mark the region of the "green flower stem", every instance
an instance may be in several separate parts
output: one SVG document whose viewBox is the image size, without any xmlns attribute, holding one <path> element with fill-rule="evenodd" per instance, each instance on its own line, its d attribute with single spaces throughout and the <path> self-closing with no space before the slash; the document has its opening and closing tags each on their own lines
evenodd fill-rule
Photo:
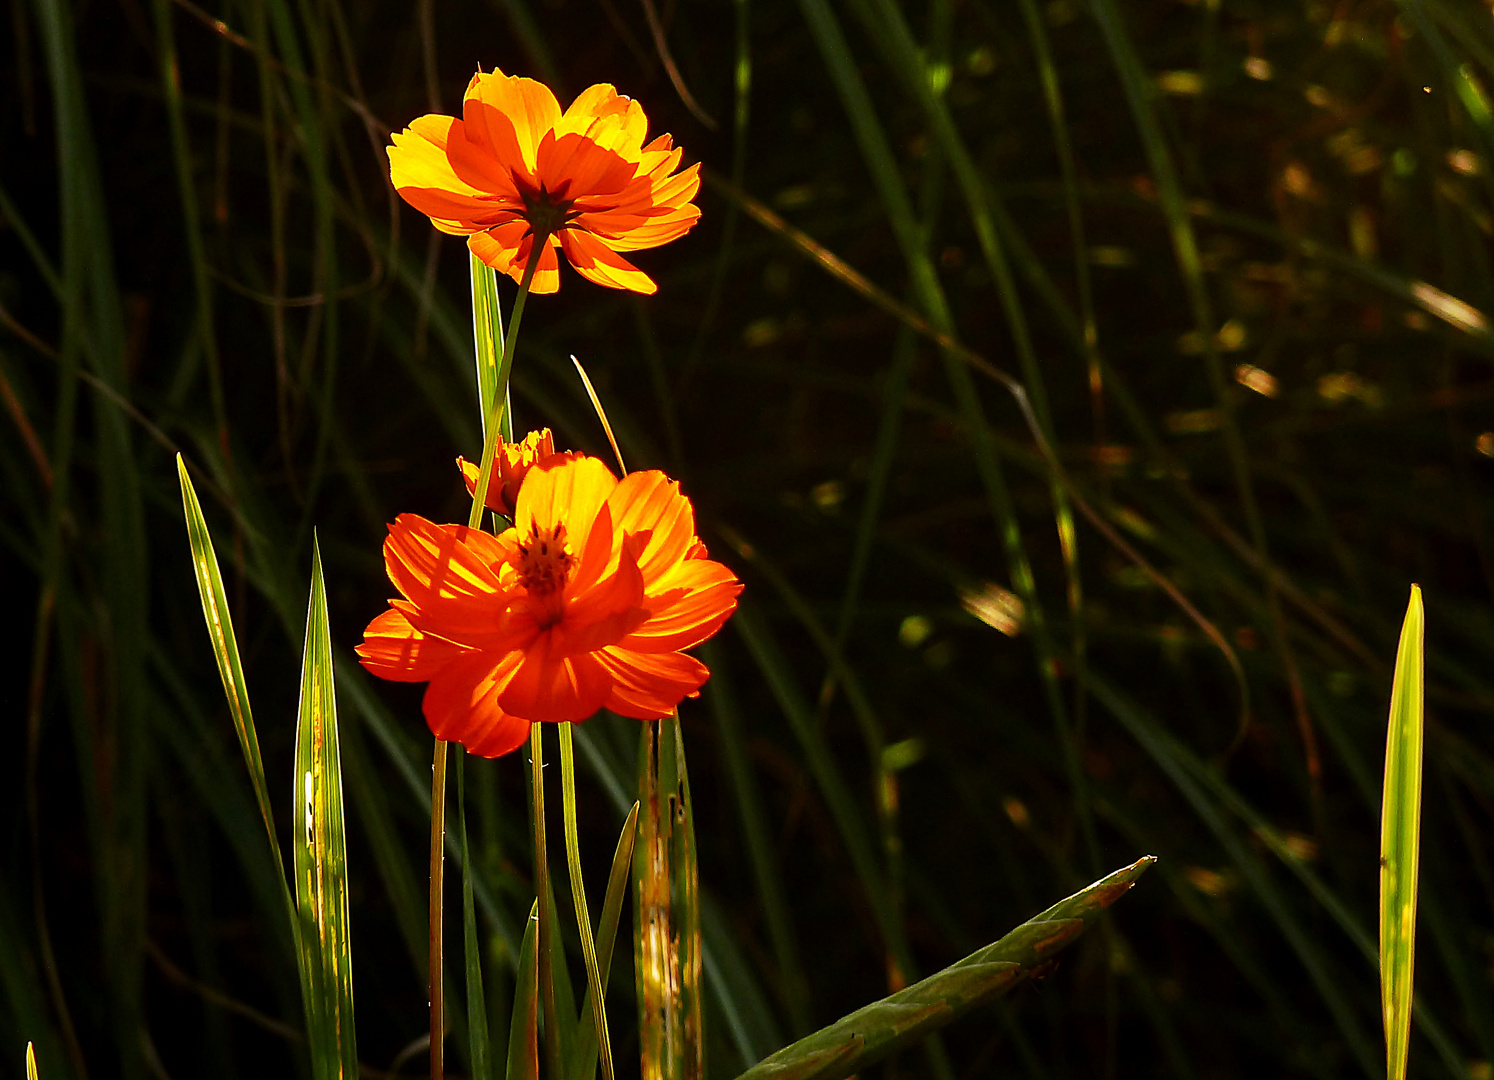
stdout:
<svg viewBox="0 0 1494 1080">
<path fill-rule="evenodd" d="M 545 1045 L 551 1077 L 565 1076 L 560 1040 L 560 1026 L 552 956 L 554 928 L 552 920 L 551 888 L 547 856 L 544 803 L 542 723 L 533 722 L 529 744 L 531 753 L 535 883 L 538 905 L 538 939 L 540 998 L 545 1017 Z"/>
<path fill-rule="evenodd" d="M 435 742 L 432 782 L 429 900 L 429 991 L 430 1013 L 430 1080 L 443 1080 L 444 1064 L 444 1003 L 443 958 L 445 789 L 447 758 L 447 741 L 437 738 Z"/>
<path fill-rule="evenodd" d="M 536 236 L 514 305 L 502 351 L 493 399 L 489 406 L 480 470 L 468 523 L 468 528 L 476 528 L 480 526 L 495 459 L 498 434 L 507 399 L 507 387 L 511 371 L 516 341 L 524 310 L 536 270 L 549 236 L 548 232 L 539 232 Z"/>
<path fill-rule="evenodd" d="M 445 783 L 447 741 L 435 739 L 432 781 L 429 916 L 430 1073 L 432 1080 L 443 1080 L 444 993 L 443 988 Z M 489 407 L 480 470 L 467 527 L 480 527 L 496 455 L 497 437 L 504 410 L 515 345 L 526 301 L 549 234 L 543 231 L 537 234 L 518 292 L 504 343 L 493 399 Z M 543 863 L 543 818 L 539 768 L 538 731 L 536 726 L 533 742 L 535 748 L 537 867 Z M 553 992 L 545 998 L 548 1005 L 553 1001 Z M 542 934 L 547 929 L 542 917 Z"/>
<path fill-rule="evenodd" d="M 559 724 L 563 789 L 563 810 L 565 838 L 571 886 L 593 1008 L 592 1012 L 604 1080 L 615 1080 L 605 1009 L 604 992 L 585 892 L 580 861 L 576 809 L 575 778 L 572 725 L 567 721 Z"/>
</svg>

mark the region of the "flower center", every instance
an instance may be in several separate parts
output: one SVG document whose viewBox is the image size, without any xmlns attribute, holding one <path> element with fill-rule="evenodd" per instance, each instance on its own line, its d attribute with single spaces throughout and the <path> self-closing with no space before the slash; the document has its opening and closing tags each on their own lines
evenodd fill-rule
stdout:
<svg viewBox="0 0 1494 1080">
<path fill-rule="evenodd" d="M 542 188 L 538 193 L 522 192 L 525 205 L 525 217 L 535 234 L 543 233 L 552 236 L 559 233 L 571 216 L 571 200 L 556 200 L 551 193 Z"/>
<path fill-rule="evenodd" d="M 564 523 L 556 523 L 552 529 L 543 529 L 533 522 L 528 537 L 517 545 L 520 555 L 517 567 L 520 583 L 528 593 L 531 609 L 543 630 L 561 621 L 563 589 L 577 560 L 567 550 Z"/>
</svg>

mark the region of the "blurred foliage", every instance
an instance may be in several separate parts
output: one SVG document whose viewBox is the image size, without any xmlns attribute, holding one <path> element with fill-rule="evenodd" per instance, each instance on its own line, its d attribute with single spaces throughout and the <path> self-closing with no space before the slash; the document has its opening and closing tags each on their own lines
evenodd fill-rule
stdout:
<svg viewBox="0 0 1494 1080">
<path fill-rule="evenodd" d="M 386 136 L 423 111 L 452 111 L 478 65 L 547 78 L 563 98 L 610 80 L 705 165 L 704 220 L 688 238 L 639 259 L 661 286 L 649 300 L 597 289 L 574 277 L 530 306 L 514 376 L 518 424 L 554 426 L 558 444 L 607 451 L 568 355 L 586 363 L 632 467 L 669 467 L 696 502 L 703 537 L 748 583 L 741 613 L 707 653 L 714 679 L 683 711 L 699 846 L 709 1062 L 718 1077 L 965 955 L 1112 867 L 1159 855 L 1149 879 L 1042 982 L 947 1030 L 942 1050 L 883 1063 L 881 1074 L 1197 1077 L 1382 1075 L 1375 942 L 1379 776 L 1397 628 L 1410 581 L 1427 595 L 1427 716 L 1415 1067 L 1424 1076 L 1494 1076 L 1493 677 L 1493 274 L 1494 20 L 1476 0 L 897 2 L 893 0 L 503 0 L 461 6 L 296 0 L 15 0 L 0 78 L 1 578 L 15 614 L 0 798 L 0 1077 L 19 1076 L 27 1038 L 48 1078 L 289 1074 L 303 1058 L 295 963 L 260 819 L 202 627 L 171 458 L 184 451 L 217 539 L 272 792 L 288 793 L 313 524 L 321 538 L 339 697 L 360 1053 L 374 1074 L 419 1074 L 425 1015 L 424 875 L 429 753 L 416 687 L 373 684 L 349 652 L 389 591 L 378 558 L 384 523 L 403 510 L 461 521 L 465 496 L 451 459 L 479 450 L 466 251 L 399 203 L 386 183 Z M 531 881 L 522 760 L 466 764 L 476 926 L 489 954 L 486 1002 L 493 1045 L 505 1047 Z M 581 847 L 595 889 L 632 799 L 637 726 L 603 716 L 579 728 Z M 621 1075 L 637 1057 L 628 977 L 618 975 L 611 1024 Z M 467 1046 L 458 977 L 449 993 L 454 1071 Z M 1025 385 L 1036 430 L 982 363 Z M 295 801 L 272 797 L 283 846 Z"/>
</svg>

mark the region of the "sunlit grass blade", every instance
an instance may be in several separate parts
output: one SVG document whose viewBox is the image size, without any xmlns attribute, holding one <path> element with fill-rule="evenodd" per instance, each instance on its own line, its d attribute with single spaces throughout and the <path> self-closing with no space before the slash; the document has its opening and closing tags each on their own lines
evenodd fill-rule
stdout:
<svg viewBox="0 0 1494 1080">
<path fill-rule="evenodd" d="M 479 398 L 479 409 L 485 437 L 487 418 L 493 406 L 501 364 L 503 328 L 497 288 L 496 272 L 475 256 L 469 256 L 469 268 L 472 296 L 472 311 L 477 387 Z"/>
<path fill-rule="evenodd" d="M 1424 611 L 1420 587 L 1413 585 L 1400 637 L 1392 689 L 1385 759 L 1381 838 L 1379 945 L 1382 1004 L 1389 1080 L 1405 1080 L 1412 1010 L 1422 779 L 1424 694 Z"/>
<path fill-rule="evenodd" d="M 481 963 L 481 944 L 477 929 L 473 885 L 473 871 L 467 824 L 465 796 L 465 751 L 457 762 L 457 809 L 460 838 L 462 874 L 463 920 L 470 1062 L 473 1080 L 492 1080 L 491 1050 L 488 1027 L 488 1018 Z"/>
<path fill-rule="evenodd" d="M 530 911 L 518 956 L 517 975 L 507 1057 L 507 1080 L 537 1080 L 539 1073 L 538 1007 L 539 1003 L 538 931 L 539 923 L 539 901 L 536 900 Z"/>
<path fill-rule="evenodd" d="M 631 878 L 632 857 L 635 844 L 640 803 L 635 802 L 630 810 L 618 840 L 596 934 L 596 953 L 602 994 L 604 999 L 608 984 L 612 957 L 623 904 Z M 583 1002 L 577 1032 L 577 1050 L 570 1080 L 589 1080 L 594 1074 L 597 1059 L 596 1026 L 592 1018 L 592 996 L 589 988 Z"/>
<path fill-rule="evenodd" d="M 1150 855 L 1105 877 L 1027 921 L 996 942 L 908 988 L 861 1009 L 774 1054 L 742 1074 L 737 1080 L 843 1080 L 1006 992 L 1049 962 L 1057 952 L 1075 940 L 1157 860 Z"/>
<path fill-rule="evenodd" d="M 546 831 L 543 762 L 542 723 L 532 723 L 529 743 L 530 757 L 530 784 L 534 849 L 534 873 L 539 905 L 538 938 L 539 995 L 544 1019 L 543 1029 L 547 1066 L 550 1076 L 565 1077 L 565 1064 L 575 1043 L 576 1016 L 573 995 L 566 967 L 562 941 L 558 934 L 559 922 L 554 900 L 552 877 L 549 869 Z"/>
<path fill-rule="evenodd" d="M 279 852 L 259 745 L 232 620 L 214 547 L 203 516 L 200 504 L 182 456 L 178 454 L 176 460 L 194 569 L 210 639 L 230 712 L 269 841 L 279 860 Z"/>
<path fill-rule="evenodd" d="M 296 897 L 300 924 L 300 957 L 307 989 L 308 1039 L 314 1078 L 350 1080 L 358 1075 L 354 1019 L 345 830 L 333 667 L 320 549 L 313 538 L 312 571 L 297 725 L 293 796 L 296 809 L 293 847 Z"/>
<path fill-rule="evenodd" d="M 571 890 L 588 982 L 588 996 L 591 1004 L 595 1040 L 600 1052 L 604 1080 L 614 1080 L 613 1063 L 605 1009 L 605 995 L 585 892 L 583 875 L 580 861 L 576 806 L 574 751 L 571 723 L 565 721 L 559 725 L 563 791 L 563 825 Z"/>
<path fill-rule="evenodd" d="M 39 1076 L 33 1043 L 28 1042 L 26 1049 L 26 1066 L 27 1080 L 39 1080 Z"/>
<path fill-rule="evenodd" d="M 640 1062 L 643 1080 L 655 1080 L 702 1076 L 704 1055 L 698 868 L 695 855 L 693 817 L 678 716 L 643 725 L 639 758 L 639 835 L 633 858 L 635 979 L 640 1030 Z"/>
</svg>

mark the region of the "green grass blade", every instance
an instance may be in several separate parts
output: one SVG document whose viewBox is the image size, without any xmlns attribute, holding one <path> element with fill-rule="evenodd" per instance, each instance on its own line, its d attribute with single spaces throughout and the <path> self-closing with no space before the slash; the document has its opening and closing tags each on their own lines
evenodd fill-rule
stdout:
<svg viewBox="0 0 1494 1080">
<path fill-rule="evenodd" d="M 333 665 L 320 551 L 314 537 L 311 594 L 309 599 L 297 727 L 293 794 L 297 825 L 294 832 L 295 891 L 301 930 L 300 959 L 307 988 L 308 1037 L 314 1078 L 350 1080 L 358 1075 L 354 1019 L 345 832 Z"/>
<path fill-rule="evenodd" d="M 531 769 L 530 773 L 535 882 L 540 906 L 538 936 L 540 1000 L 544 1018 L 544 1037 L 549 1074 L 558 1077 L 566 1076 L 565 1063 L 575 1043 L 575 1011 L 573 995 L 566 966 L 562 940 L 557 933 L 559 925 L 548 861 L 544 789 L 542 725 L 537 722 L 532 725 L 529 743 Z"/>
<path fill-rule="evenodd" d="M 806 1035 L 810 1029 L 810 996 L 797 936 L 786 897 L 786 889 L 763 798 L 743 738 L 741 720 L 729 678 L 724 651 L 716 642 L 707 642 L 701 653 L 713 675 L 705 692 L 733 792 L 738 818 L 747 846 L 759 902 L 765 918 L 777 968 L 774 986 L 787 1014 L 792 1035 Z"/>
<path fill-rule="evenodd" d="M 539 1072 L 538 1006 L 539 996 L 538 935 L 540 901 L 536 900 L 530 911 L 519 952 L 515 993 L 507 1056 L 507 1080 L 537 1080 Z"/>
<path fill-rule="evenodd" d="M 640 829 L 633 860 L 635 977 L 640 1035 L 640 1061 L 643 1080 L 676 1079 L 703 1075 L 704 1049 L 702 1009 L 698 871 L 695 858 L 693 816 L 677 717 L 644 724 L 640 732 L 639 773 Z"/>
<path fill-rule="evenodd" d="M 1077 938 L 1156 861 L 1149 855 L 1087 887 L 1027 921 L 996 942 L 904 990 L 865 1007 L 774 1054 L 742 1074 L 737 1080 L 840 1080 L 925 1037 L 968 1012 L 1004 994 L 1051 960 L 1052 956 Z"/>
<path fill-rule="evenodd" d="M 605 993 L 599 968 L 597 950 L 589 914 L 580 859 L 576 806 L 574 750 L 571 723 L 564 722 L 559 725 L 563 791 L 563 825 L 571 889 L 588 982 L 588 997 L 592 1006 L 593 1033 L 600 1052 L 604 1080 L 614 1080 L 613 1062 L 605 1008 Z M 573 1060 L 579 1059 L 580 1054 L 575 1054 Z M 589 1070 L 582 1077 L 590 1076 Z"/>
<path fill-rule="evenodd" d="M 503 338 L 503 327 L 498 295 L 496 272 L 475 256 L 469 256 L 476 374 L 480 414 L 485 439 L 487 418 L 492 408 L 497 386 Z"/>
<path fill-rule="evenodd" d="M 1413 584 L 1400 638 L 1392 689 L 1386 750 L 1381 833 L 1379 950 L 1388 1080 L 1405 1080 L 1412 1010 L 1422 779 L 1424 694 L 1424 612 L 1420 587 Z"/>
<path fill-rule="evenodd" d="M 463 920 L 470 1062 L 473 1080 L 489 1080 L 492 1076 L 491 1053 L 481 961 L 481 943 L 477 931 L 473 884 L 473 873 L 465 808 L 465 755 L 464 751 L 457 761 L 457 792 L 462 874 Z"/>
<path fill-rule="evenodd" d="M 259 744 L 232 620 L 214 547 L 203 516 L 200 504 L 182 456 L 177 454 L 177 466 L 194 569 L 210 639 L 230 712 L 269 841 L 279 864 L 280 858 Z"/>
<path fill-rule="evenodd" d="M 601 914 L 596 933 L 596 953 L 602 994 L 605 998 L 622 906 L 628 892 L 640 805 L 635 801 L 630 811 L 618 839 Z M 595 1026 L 591 1016 L 592 999 L 589 988 L 583 1002 L 577 1031 L 578 1048 L 570 1080 L 587 1080 L 594 1075 L 598 1051 Z"/>
</svg>

